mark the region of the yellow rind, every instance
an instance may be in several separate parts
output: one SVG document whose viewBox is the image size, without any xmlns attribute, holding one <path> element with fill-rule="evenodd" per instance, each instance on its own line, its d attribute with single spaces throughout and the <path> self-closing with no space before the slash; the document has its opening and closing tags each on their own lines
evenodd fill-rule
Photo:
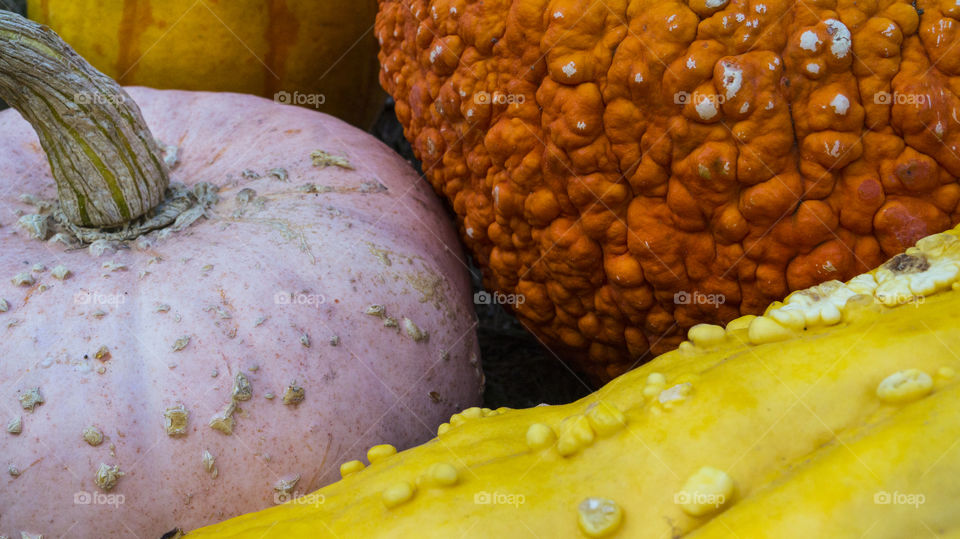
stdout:
<svg viewBox="0 0 960 539">
<path fill-rule="evenodd" d="M 741 319 L 723 342 L 662 355 L 573 404 L 504 411 L 500 415 L 461 414 L 442 435 L 424 445 L 392 455 L 319 491 L 326 501 L 320 506 L 285 504 L 189 533 L 190 538 L 303 537 L 579 537 L 578 504 L 590 496 L 614 501 L 623 517 L 612 536 L 633 538 L 682 536 L 763 538 L 960 536 L 960 441 L 960 383 L 954 374 L 960 362 L 960 290 L 951 264 L 960 268 L 960 234 L 955 230 L 925 239 L 907 254 L 928 257 L 937 275 L 882 276 L 883 282 L 869 290 L 877 271 L 831 288 L 828 297 L 791 308 L 804 316 L 802 328 L 790 314 L 788 338 L 751 345 L 747 329 L 759 319 Z M 705 465 L 723 472 L 735 486 L 717 511 L 701 516 L 688 515 L 675 495 Z M 457 484 L 417 492 L 403 503 L 387 507 L 382 493 L 401 484 L 411 484 L 441 461 L 457 466 Z M 892 374 L 913 369 L 930 375 L 933 387 L 902 401 L 878 398 L 877 389 Z M 679 384 L 691 384 L 685 399 L 661 404 L 656 395 Z M 623 414 L 622 428 L 605 418 L 591 426 L 591 412 L 600 406 Z M 839 307 L 840 319 L 825 303 L 848 286 L 851 297 Z M 790 298 L 769 308 L 764 319 L 796 302 Z M 533 424 L 542 424 L 558 435 L 556 440 L 541 426 L 529 444 Z M 893 302 L 890 291 L 915 291 Z"/>
</svg>

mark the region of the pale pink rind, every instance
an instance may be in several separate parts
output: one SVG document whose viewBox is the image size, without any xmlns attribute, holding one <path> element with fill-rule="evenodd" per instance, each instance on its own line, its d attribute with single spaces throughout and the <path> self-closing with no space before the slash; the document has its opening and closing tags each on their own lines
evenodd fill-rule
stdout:
<svg viewBox="0 0 960 539">
<path fill-rule="evenodd" d="M 23 433 L 0 436 L 0 455 L 22 471 L 18 477 L 5 477 L 0 488 L 0 535 L 19 536 L 20 530 L 49 536 L 94 537 L 127 536 L 158 537 L 175 525 L 190 529 L 274 504 L 279 483 L 301 476 L 292 495 L 307 493 L 339 478 L 339 464 L 363 456 L 371 444 L 388 442 L 402 449 L 431 438 L 442 419 L 479 402 L 482 377 L 474 363 L 478 353 L 468 277 L 456 237 L 437 198 L 406 162 L 368 135 L 331 117 L 249 96 L 129 88 L 157 139 L 182 149 L 172 180 L 185 183 L 210 182 L 222 187 L 214 220 L 204 220 L 145 249 L 122 250 L 99 257 L 32 239 L 16 225 L 20 215 L 37 211 L 18 197 L 24 193 L 55 200 L 55 186 L 35 134 L 14 110 L 0 113 L 0 271 L 0 295 L 10 306 L 0 317 L 0 410 L 10 417 L 23 415 Z M 242 370 L 252 386 L 252 398 L 238 403 L 230 436 L 209 428 L 208 421 L 227 407 L 237 371 Z M 384 304 L 388 316 L 411 319 L 428 337 L 418 341 L 362 311 L 370 304 Z M 32 286 L 15 286 L 9 279 L 39 263 L 70 270 L 63 281 L 39 271 Z M 234 219 L 237 192 L 248 187 L 267 199 L 263 209 Z M 163 411 L 182 404 L 189 414 L 186 435 L 167 435 Z M 310 154 L 317 149 L 348 158 L 354 169 L 313 167 Z M 125 473 L 108 493 L 98 488 L 94 480 L 101 462 Z M 21 409 L 18 395 L 39 386 L 45 401 L 31 412 Z M 286 406 L 280 397 L 293 382 L 304 389 L 304 401 Z M 105 441 L 93 447 L 82 438 L 86 426 L 100 428 Z M 204 468 L 204 450 L 215 458 L 216 478 Z M 277 304 L 277 294 L 304 292 L 289 304 Z M 287 182 L 266 173 L 275 167 L 287 170 Z M 299 187 L 316 183 L 321 193 L 301 193 Z M 94 357 L 103 345 L 111 351 L 105 362 Z M 245 169 L 259 172 L 261 179 L 244 178 Z M 188 335 L 190 340 L 177 352 L 173 344 Z"/>
</svg>

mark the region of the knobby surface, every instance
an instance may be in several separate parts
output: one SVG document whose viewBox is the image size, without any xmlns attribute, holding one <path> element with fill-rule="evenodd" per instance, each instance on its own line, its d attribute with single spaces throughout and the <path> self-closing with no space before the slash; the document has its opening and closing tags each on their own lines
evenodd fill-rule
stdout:
<svg viewBox="0 0 960 539">
<path fill-rule="evenodd" d="M 586 396 L 592 390 L 588 378 L 571 366 L 564 365 L 562 359 L 546 347 L 509 312 L 500 304 L 475 303 L 480 350 L 485 381 L 484 406 L 493 409 L 501 407 L 528 408 L 542 403 L 565 404 Z M 403 129 L 395 116 L 393 98 L 388 98 L 383 112 L 376 123 L 373 134 L 408 161 L 422 176 L 423 172 L 421 165 L 414 156 L 410 143 L 404 138 Z M 481 277 L 481 271 L 472 259 L 468 257 L 472 278 L 472 291 L 474 295 L 485 292 Z M 456 217 L 450 210 L 450 220 Z"/>
<path fill-rule="evenodd" d="M 382 1 L 375 31 L 381 44 L 381 81 L 396 101 L 396 112 L 431 184 L 449 200 L 460 219 L 462 237 L 485 272 L 487 288 L 527 298 L 517 313 L 551 348 L 602 381 L 678 344 L 694 323 L 724 323 L 743 314 L 755 314 L 789 292 L 831 279 L 846 280 L 896 254 L 920 238 L 960 221 L 960 98 L 960 7 L 932 0 L 859 3 L 791 1 L 709 2 L 496 0 L 467 4 L 425 0 Z"/>
</svg>

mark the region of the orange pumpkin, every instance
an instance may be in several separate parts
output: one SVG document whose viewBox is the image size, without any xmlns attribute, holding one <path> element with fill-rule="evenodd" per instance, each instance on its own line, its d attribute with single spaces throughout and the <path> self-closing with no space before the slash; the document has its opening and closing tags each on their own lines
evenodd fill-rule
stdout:
<svg viewBox="0 0 960 539">
<path fill-rule="evenodd" d="M 370 32 L 377 6 L 375 0 L 350 1 L 346 0 L 239 0 L 198 2 L 194 0 L 134 0 L 105 2 L 101 0 L 27 0 L 29 17 L 52 28 L 97 68 L 124 85 L 139 85 L 157 88 L 238 92 L 265 96 L 289 104 L 297 104 L 339 117 L 363 128 L 373 124 L 385 98 L 376 81 L 376 44 Z"/>
<path fill-rule="evenodd" d="M 694 0 L 688 3 L 657 0 L 486 0 L 383 0 L 375 29 L 381 45 L 381 82 L 397 101 L 396 111 L 433 186 L 450 200 L 460 219 L 462 237 L 484 267 L 487 287 L 524 298 L 514 310 L 547 343 L 600 381 L 678 345 L 686 329 L 699 322 L 724 323 L 744 314 L 758 313 L 773 299 L 829 279 L 849 279 L 929 235 L 960 221 L 960 114 L 960 54 L 960 6 L 934 0 L 866 2 L 760 0 Z"/>
</svg>

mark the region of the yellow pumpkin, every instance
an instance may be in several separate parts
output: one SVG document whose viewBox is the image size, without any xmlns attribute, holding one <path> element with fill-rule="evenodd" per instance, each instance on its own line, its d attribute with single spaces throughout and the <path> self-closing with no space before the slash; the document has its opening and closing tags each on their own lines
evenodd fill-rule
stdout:
<svg viewBox="0 0 960 539">
<path fill-rule="evenodd" d="M 377 45 L 371 30 L 377 9 L 376 0 L 283 0 L 240 0 L 218 1 L 172 0 L 135 0 L 105 2 L 101 0 L 28 0 L 27 5 L 29 17 L 52 28 L 80 54 L 100 70 L 124 85 L 138 85 L 169 89 L 225 91 L 253 94 L 314 108 L 365 128 L 372 124 L 385 97 L 377 81 Z"/>
<path fill-rule="evenodd" d="M 726 326 L 695 325 L 680 348 L 620 377 L 592 395 L 572 404 L 519 410 L 467 409 L 440 427 L 437 439 L 397 454 L 379 445 L 368 452 L 369 467 L 356 460 L 342 465 L 343 480 L 291 502 L 187 534 L 190 538 L 293 537 L 681 537 L 911 537 L 960 535 L 960 481 L 960 379 L 955 372 L 960 364 L 960 228 L 928 237 L 875 270 L 844 283 L 833 281 L 795 293 L 769 307 L 763 316 L 738 318 Z"/>
</svg>

